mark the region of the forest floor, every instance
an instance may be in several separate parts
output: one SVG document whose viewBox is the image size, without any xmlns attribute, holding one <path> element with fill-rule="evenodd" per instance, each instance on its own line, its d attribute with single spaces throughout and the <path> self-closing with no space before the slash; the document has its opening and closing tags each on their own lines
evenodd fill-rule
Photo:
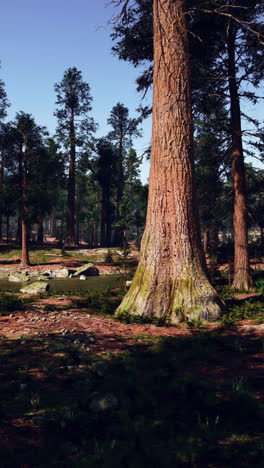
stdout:
<svg viewBox="0 0 264 468">
<path fill-rule="evenodd" d="M 114 290 L 105 294 L 96 294 L 90 297 L 55 296 L 47 294 L 36 296 L 11 295 L 14 299 L 0 310 L 0 342 L 0 468 L 70 467 L 107 468 L 171 468 L 175 466 L 199 468 L 258 467 L 262 466 L 264 443 L 263 430 L 264 346 L 263 298 L 259 293 L 241 294 L 235 299 L 230 297 L 231 312 L 225 321 L 207 326 L 196 324 L 158 327 L 150 323 L 120 323 L 110 315 L 120 300 L 120 293 Z M 40 261 L 30 268 L 47 269 L 78 266 L 84 262 L 83 252 L 65 258 L 49 250 L 47 258 L 43 250 Z M 85 262 L 94 258 L 95 263 L 103 266 L 105 252 L 98 251 L 94 254 L 85 254 Z M 16 258 L 8 253 L 9 258 L 4 258 L 0 256 L 0 265 L 8 268 L 16 266 Z M 102 307 L 106 303 L 112 307 Z"/>
</svg>

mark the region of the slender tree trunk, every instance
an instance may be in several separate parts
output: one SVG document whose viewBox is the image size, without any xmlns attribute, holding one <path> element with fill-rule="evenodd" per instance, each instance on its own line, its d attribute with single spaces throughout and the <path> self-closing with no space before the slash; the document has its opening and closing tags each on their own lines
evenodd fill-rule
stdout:
<svg viewBox="0 0 264 468">
<path fill-rule="evenodd" d="M 50 233 L 51 237 L 56 237 L 56 208 L 53 208 L 52 213 L 51 211 L 50 224 Z"/>
<path fill-rule="evenodd" d="M 209 235 L 209 229 L 208 227 L 206 228 L 205 229 L 203 233 L 203 245 L 204 253 L 207 254 L 208 254 Z"/>
<path fill-rule="evenodd" d="M 21 266 L 30 266 L 28 247 L 28 230 L 29 232 L 28 225 L 28 199 L 27 201 L 28 193 L 28 180 L 27 155 L 28 151 L 27 142 L 25 138 L 25 147 L 22 153 L 22 178 L 23 176 L 22 183 L 22 224 L 22 247 Z"/>
<path fill-rule="evenodd" d="M 1 151 L 0 154 L 0 242 L 3 238 L 3 190 L 4 172 L 4 166 L 3 155 L 3 151 Z"/>
<path fill-rule="evenodd" d="M 8 245 L 9 242 L 9 235 L 10 221 L 10 217 L 8 213 L 6 216 L 6 241 Z"/>
<path fill-rule="evenodd" d="M 67 223 L 67 243 L 71 244 L 75 244 L 75 163 L 76 157 L 75 138 L 74 115 L 72 111 L 70 123 L 70 160 L 69 169 L 68 190 Z"/>
<path fill-rule="evenodd" d="M 172 323 L 194 319 L 215 320 L 220 316 L 221 304 L 216 292 L 209 282 L 200 236 L 193 181 L 192 138 L 192 121 L 190 95 L 187 37 L 183 0 L 154 0 L 154 79 L 153 103 L 152 145 L 149 197 L 146 226 L 143 238 L 139 265 L 130 289 L 118 309 L 117 314 L 127 313 L 136 315 L 169 318 Z"/>
<path fill-rule="evenodd" d="M 241 127 L 241 115 L 237 81 L 236 78 L 236 62 L 235 57 L 236 35 L 235 27 L 231 24 L 228 29 L 227 38 L 228 60 L 229 88 L 231 117 L 232 147 L 231 151 L 232 161 L 232 170 L 234 193 L 234 212 L 233 217 L 234 239 L 234 274 L 233 287 L 236 289 L 250 290 L 252 286 L 252 281 L 250 273 L 250 264 L 248 246 L 247 212 L 246 199 L 246 183 L 244 162 Z"/>
<path fill-rule="evenodd" d="M 21 266 L 29 266 L 30 264 L 29 260 L 28 241 L 28 228 L 26 220 L 22 219 L 22 251 L 21 262 Z"/>
<path fill-rule="evenodd" d="M 39 243 L 43 243 L 44 241 L 44 234 L 43 223 L 43 219 L 40 219 L 38 223 L 37 238 L 37 242 Z"/>
</svg>

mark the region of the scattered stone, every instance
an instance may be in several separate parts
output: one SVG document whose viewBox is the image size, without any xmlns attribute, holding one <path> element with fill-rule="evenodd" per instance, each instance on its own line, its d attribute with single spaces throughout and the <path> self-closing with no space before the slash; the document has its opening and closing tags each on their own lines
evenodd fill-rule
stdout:
<svg viewBox="0 0 264 468">
<path fill-rule="evenodd" d="M 45 275 L 40 275 L 42 276 L 38 276 L 37 280 L 40 281 L 46 281 L 50 279 L 51 278 Z"/>
<path fill-rule="evenodd" d="M 56 278 L 68 278 L 70 274 L 70 270 L 69 270 L 65 268 L 59 270 L 57 270 L 53 272 L 53 276 Z"/>
<path fill-rule="evenodd" d="M 125 285 L 127 289 L 130 288 L 131 284 L 132 284 L 132 280 L 127 280 L 125 283 Z"/>
<path fill-rule="evenodd" d="M 94 265 L 93 263 L 89 263 L 87 264 L 82 266 L 76 269 L 76 270 L 73 275 L 73 277 L 83 276 L 97 276 L 99 275 L 99 271 L 98 270 Z"/>
<path fill-rule="evenodd" d="M 99 396 L 93 399 L 89 406 L 92 411 L 96 412 L 100 412 L 108 410 L 117 408 L 118 406 L 118 400 L 114 394 L 104 394 L 106 395 Z"/>
<path fill-rule="evenodd" d="M 41 281 L 33 283 L 32 284 L 21 289 L 20 288 L 20 292 L 28 294 L 36 294 L 47 291 L 48 287 L 48 283 Z"/>
<path fill-rule="evenodd" d="M 79 279 L 81 280 L 85 280 L 88 278 L 84 275 L 80 275 Z"/>
<path fill-rule="evenodd" d="M 22 273 L 18 273 L 16 274 L 10 274 L 8 280 L 8 281 L 13 282 L 28 282 L 30 278 L 29 277 L 29 276 L 21 274 Z"/>
</svg>

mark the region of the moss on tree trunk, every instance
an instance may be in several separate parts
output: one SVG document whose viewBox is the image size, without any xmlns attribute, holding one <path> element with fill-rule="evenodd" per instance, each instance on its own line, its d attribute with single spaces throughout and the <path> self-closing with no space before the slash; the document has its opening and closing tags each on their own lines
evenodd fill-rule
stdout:
<svg viewBox="0 0 264 468">
<path fill-rule="evenodd" d="M 140 261 L 130 289 L 116 313 L 117 315 L 124 313 L 163 318 L 168 317 L 173 324 L 183 320 L 203 319 L 216 320 L 222 311 L 220 301 L 208 278 L 204 255 L 202 250 L 194 190 L 192 150 L 192 118 L 190 97 L 187 34 L 182 0 L 170 1 L 154 0 L 154 80 L 153 103 L 152 148 L 149 195 L 146 227 L 142 242 Z"/>
</svg>

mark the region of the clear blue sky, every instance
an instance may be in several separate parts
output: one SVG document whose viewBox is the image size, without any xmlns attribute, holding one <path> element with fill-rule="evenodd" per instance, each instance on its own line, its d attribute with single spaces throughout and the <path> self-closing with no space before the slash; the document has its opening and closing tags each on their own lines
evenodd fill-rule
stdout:
<svg viewBox="0 0 264 468">
<path fill-rule="evenodd" d="M 13 119 L 16 113 L 21 110 L 32 114 L 38 125 L 45 125 L 53 135 L 56 125 L 56 120 L 53 114 L 55 107 L 54 83 L 61 81 L 64 70 L 75 65 L 83 74 L 83 79 L 90 84 L 93 101 L 93 109 L 92 114 L 99 125 L 98 136 L 104 135 L 109 131 L 106 122 L 112 108 L 117 102 L 122 102 L 128 107 L 132 116 L 136 115 L 135 110 L 138 106 L 141 97 L 136 91 L 135 80 L 139 72 L 129 64 L 118 60 L 111 52 L 112 43 L 110 36 L 112 27 L 108 23 L 116 10 L 111 6 L 106 7 L 107 0 L 1 0 L 0 41 L 1 46 L 0 57 L 2 65 L 0 72 L 0 78 L 5 81 L 7 94 L 11 105 L 8 118 Z M 146 149 L 150 141 L 150 130 L 151 124 L 150 120 L 143 125 L 144 131 L 144 137 L 134 142 L 139 155 Z M 148 174 L 148 164 L 143 164 L 142 179 L 146 183 Z M 145 100 L 145 105 L 150 102 Z"/>
<path fill-rule="evenodd" d="M 105 7 L 109 0 L 1 0 L 0 35 L 0 58 L 2 65 L 0 76 L 6 83 L 6 89 L 11 105 L 8 118 L 13 119 L 16 113 L 21 110 L 32 114 L 39 125 L 45 125 L 53 135 L 56 125 L 56 120 L 53 114 L 55 107 L 54 83 L 61 80 L 64 72 L 69 67 L 76 66 L 83 74 L 83 79 L 90 84 L 93 97 L 93 116 L 100 126 L 97 136 L 103 136 L 109 131 L 106 122 L 112 108 L 118 101 L 124 103 L 130 110 L 133 117 L 141 97 L 136 91 L 135 79 L 139 73 L 131 64 L 120 61 L 111 52 L 112 43 L 110 36 L 112 27 L 107 23 L 116 11 L 113 6 Z M 140 155 L 150 144 L 151 118 L 143 124 L 144 137 L 135 141 L 135 147 Z M 262 103 L 255 108 L 250 103 L 243 109 L 253 117 L 263 119 Z M 143 163 L 142 180 L 147 181 L 149 163 Z M 150 96 L 143 104 L 149 104 Z M 254 160 L 254 165 L 260 165 Z"/>
</svg>

